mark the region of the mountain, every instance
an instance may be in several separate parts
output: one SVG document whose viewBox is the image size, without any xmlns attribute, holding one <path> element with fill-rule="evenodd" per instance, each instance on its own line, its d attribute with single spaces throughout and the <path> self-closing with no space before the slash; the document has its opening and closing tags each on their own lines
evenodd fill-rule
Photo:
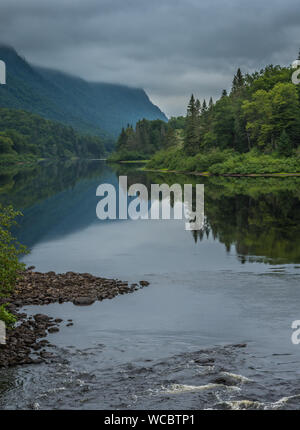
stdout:
<svg viewBox="0 0 300 430">
<path fill-rule="evenodd" d="M 12 48 L 5 46 L 0 46 L 0 59 L 6 63 L 7 75 L 7 85 L 0 85 L 0 107 L 20 109 L 41 115 L 46 118 L 70 125 L 80 132 L 103 136 L 117 137 L 122 128 L 130 124 L 134 125 L 139 119 L 159 119 L 167 121 L 166 116 L 152 103 L 143 89 L 135 88 L 114 84 L 88 82 L 80 78 L 61 72 L 31 65 Z"/>
</svg>

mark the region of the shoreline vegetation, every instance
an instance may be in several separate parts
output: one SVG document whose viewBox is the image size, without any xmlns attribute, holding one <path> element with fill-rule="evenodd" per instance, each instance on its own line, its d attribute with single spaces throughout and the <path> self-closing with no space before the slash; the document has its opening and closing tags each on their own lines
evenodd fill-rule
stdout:
<svg viewBox="0 0 300 430">
<path fill-rule="evenodd" d="M 4 168 L 10 165 L 21 163 L 28 163 L 37 162 L 44 159 L 51 159 L 56 160 L 63 159 L 86 158 L 102 158 L 107 152 L 107 142 L 100 137 L 80 134 L 71 127 L 60 123 L 47 120 L 35 114 L 20 110 L 14 109 L 0 108 L 0 167 Z"/>
<path fill-rule="evenodd" d="M 186 117 L 173 117 L 166 123 L 160 120 L 152 121 L 142 120 L 137 123 L 135 129 L 130 125 L 123 129 L 118 139 L 115 152 L 108 158 L 108 162 L 137 162 L 148 159 L 145 170 L 215 175 L 219 176 L 278 175 L 300 174 L 300 87 L 291 83 L 292 68 L 270 65 L 258 72 L 243 75 L 239 68 L 233 79 L 231 91 L 223 90 L 220 99 L 215 102 L 210 98 L 208 104 L 205 99 L 201 102 L 192 95 L 188 104 Z"/>
<path fill-rule="evenodd" d="M 246 174 L 232 173 L 222 174 L 218 175 L 218 176 L 225 177 L 295 177 L 300 176 L 300 172 L 298 173 L 277 173 L 273 172 L 275 173 L 244 173 Z M 175 170 L 163 169 L 159 169 L 141 168 L 146 172 L 169 173 L 189 175 L 209 177 L 212 176 L 217 176 L 213 174 L 212 174 L 208 172 L 199 172 L 187 171 Z"/>
</svg>

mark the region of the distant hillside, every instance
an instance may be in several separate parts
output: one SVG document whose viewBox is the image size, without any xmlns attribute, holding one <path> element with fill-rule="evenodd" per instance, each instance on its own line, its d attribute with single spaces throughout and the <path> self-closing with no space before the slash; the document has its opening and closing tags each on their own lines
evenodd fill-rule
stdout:
<svg viewBox="0 0 300 430">
<path fill-rule="evenodd" d="M 74 157 L 89 158 L 99 158 L 104 156 L 105 150 L 103 143 L 100 137 L 95 137 L 88 135 L 83 136 L 74 131 L 72 127 L 63 125 L 43 118 L 37 115 L 24 111 L 4 108 L 0 108 L 0 166 L 11 164 L 17 161 L 32 160 L 39 158 L 70 158 Z"/>
<path fill-rule="evenodd" d="M 152 104 L 144 90 L 114 84 L 94 83 L 60 72 L 33 66 L 27 63 L 25 59 L 18 55 L 14 49 L 0 45 L 0 59 L 6 62 L 7 70 L 7 85 L 0 85 L 0 107 L 21 109 L 36 113 L 46 118 L 58 121 L 72 126 L 79 131 L 96 135 L 117 137 L 122 128 L 130 124 L 135 125 L 138 120 L 145 118 L 167 120 L 166 116 L 162 113 L 158 107 Z"/>
</svg>

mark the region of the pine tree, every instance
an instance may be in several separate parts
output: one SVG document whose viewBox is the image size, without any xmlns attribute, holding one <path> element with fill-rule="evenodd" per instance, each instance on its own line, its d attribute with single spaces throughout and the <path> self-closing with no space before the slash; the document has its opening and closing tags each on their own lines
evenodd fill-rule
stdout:
<svg viewBox="0 0 300 430">
<path fill-rule="evenodd" d="M 196 103 L 195 99 L 193 93 L 188 104 L 186 120 L 185 135 L 184 149 L 187 155 L 194 155 L 197 151 L 199 147 L 198 123 L 198 119 Z"/>
<path fill-rule="evenodd" d="M 239 69 L 238 67 L 237 72 L 233 79 L 232 86 L 232 93 L 236 93 L 237 92 L 243 88 L 245 83 L 245 80 L 240 68 Z"/>
<path fill-rule="evenodd" d="M 200 116 L 201 108 L 201 104 L 198 98 L 195 103 L 196 113 L 199 117 Z"/>
<path fill-rule="evenodd" d="M 227 91 L 226 89 L 223 89 L 221 97 L 224 98 L 222 97 L 227 97 L 228 96 Z"/>
<path fill-rule="evenodd" d="M 176 141 L 176 135 L 175 131 L 172 127 L 168 127 L 167 131 L 165 134 L 163 138 L 163 146 L 166 148 L 168 148 L 175 145 Z"/>
<path fill-rule="evenodd" d="M 237 81 L 238 87 L 242 87 L 244 84 L 244 78 L 240 68 L 238 68 L 236 76 L 237 77 Z"/>
<path fill-rule="evenodd" d="M 124 127 L 123 127 L 120 135 L 116 144 L 116 148 L 118 151 L 126 147 L 127 141 L 127 135 L 125 131 Z"/>
</svg>

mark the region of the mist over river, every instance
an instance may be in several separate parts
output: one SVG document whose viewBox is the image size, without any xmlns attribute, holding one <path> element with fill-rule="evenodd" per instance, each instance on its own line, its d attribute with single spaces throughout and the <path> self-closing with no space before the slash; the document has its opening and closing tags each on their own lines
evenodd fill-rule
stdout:
<svg viewBox="0 0 300 430">
<path fill-rule="evenodd" d="M 300 178 L 207 178 L 140 171 L 137 166 L 113 166 L 101 161 L 41 164 L 25 170 L 0 173 L 0 203 L 13 205 L 24 213 L 14 233 L 32 252 L 22 260 L 29 266 L 33 265 L 41 272 L 87 272 L 100 276 L 132 282 L 150 281 L 149 287 L 86 307 L 76 307 L 71 303 L 24 307 L 29 314 L 42 313 L 65 320 L 72 319 L 75 326 L 67 327 L 62 323 L 60 331 L 47 337 L 54 346 L 55 359 L 43 364 L 0 369 L 0 409 L 193 409 L 241 409 L 245 408 L 300 409 L 300 346 L 292 343 L 292 322 L 300 319 Z M 185 220 L 114 220 L 100 221 L 96 216 L 96 189 L 102 183 L 118 184 L 119 175 L 128 175 L 128 184 L 142 183 L 149 187 L 151 183 L 205 184 L 205 225 L 203 231 L 185 231 Z"/>
</svg>

